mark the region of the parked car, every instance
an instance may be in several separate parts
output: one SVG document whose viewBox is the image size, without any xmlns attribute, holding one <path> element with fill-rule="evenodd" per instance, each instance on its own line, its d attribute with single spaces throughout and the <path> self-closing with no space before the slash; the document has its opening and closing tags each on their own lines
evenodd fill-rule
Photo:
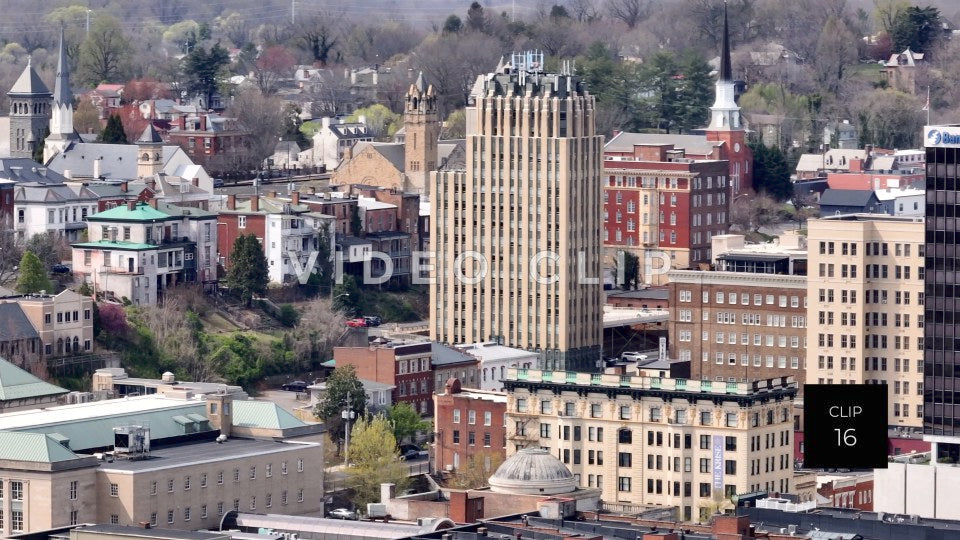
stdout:
<svg viewBox="0 0 960 540">
<path fill-rule="evenodd" d="M 421 457 L 423 453 L 418 450 L 409 449 L 401 454 L 400 458 L 402 461 L 406 461 L 415 460 Z"/>
<path fill-rule="evenodd" d="M 349 327 L 360 328 L 368 326 L 367 321 L 363 318 L 357 318 L 346 321 L 346 325 Z"/>
<path fill-rule="evenodd" d="M 632 361 L 636 361 L 640 359 L 643 355 L 639 352 L 633 351 L 628 352 L 624 352 L 620 355 L 622 360 Z"/>
<path fill-rule="evenodd" d="M 329 517 L 337 519 L 352 520 L 358 520 L 357 512 L 352 511 L 345 508 L 338 508 L 333 510 L 329 512 Z"/>
<path fill-rule="evenodd" d="M 381 325 L 382 321 L 381 317 L 377 316 L 365 316 L 361 318 L 363 318 L 367 326 L 372 327 L 376 327 Z"/>
<path fill-rule="evenodd" d="M 421 447 L 415 444 L 402 444 L 399 446 L 399 450 L 402 454 L 412 450 L 418 452 L 422 451 Z"/>
<path fill-rule="evenodd" d="M 307 390 L 308 383 L 304 381 L 299 381 L 299 380 L 283 384 L 281 388 L 285 391 L 304 392 Z"/>
<path fill-rule="evenodd" d="M 223 179 L 219 178 L 215 178 L 214 180 L 213 178 L 213 187 L 216 188 L 221 188 L 225 185 Z"/>
<path fill-rule="evenodd" d="M 70 266 L 63 264 L 56 264 L 51 267 L 51 272 L 55 274 L 67 274 L 72 271 Z"/>
</svg>

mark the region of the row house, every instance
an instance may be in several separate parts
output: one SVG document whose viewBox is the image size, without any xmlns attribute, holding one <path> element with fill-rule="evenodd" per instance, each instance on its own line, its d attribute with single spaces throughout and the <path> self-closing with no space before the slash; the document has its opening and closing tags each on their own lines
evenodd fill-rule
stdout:
<svg viewBox="0 0 960 540">
<path fill-rule="evenodd" d="M 231 155 L 241 153 L 244 148 L 244 140 L 251 133 L 239 125 L 236 119 L 223 117 L 214 113 L 201 113 L 195 116 L 179 116 L 176 120 L 174 126 L 167 135 L 169 143 L 179 145 L 195 163 L 205 166 L 212 166 L 221 168 L 228 163 Z"/>
<path fill-rule="evenodd" d="M 95 214 L 88 218 L 88 241 L 72 244 L 74 273 L 83 281 L 92 284 L 97 294 L 118 299 L 125 298 L 135 304 L 154 305 L 164 290 L 179 283 L 215 279 L 214 252 L 217 240 L 216 214 L 193 208 L 179 208 L 152 200 L 149 204 L 131 201 L 126 205 Z"/>
<path fill-rule="evenodd" d="M 79 184 L 45 184 L 34 182 L 18 183 L 14 189 L 14 229 L 18 238 L 24 240 L 37 234 L 50 233 L 64 238 L 69 242 L 74 242 L 80 239 L 81 234 L 87 227 L 85 220 L 97 211 L 99 197 L 96 193 Z"/>
<path fill-rule="evenodd" d="M 255 235 L 261 243 L 268 262 L 269 278 L 272 283 L 285 283 L 299 278 L 303 273 L 312 271 L 311 266 L 320 250 L 322 235 L 327 235 L 326 245 L 331 246 L 335 244 L 333 223 L 334 217 L 311 211 L 307 205 L 300 204 L 299 193 L 294 191 L 290 203 L 278 198 L 255 195 L 244 201 L 237 201 L 235 195 L 228 195 L 226 207 L 219 214 L 217 226 L 223 228 L 218 249 L 220 262 L 225 269 L 230 267 L 230 254 L 237 236 L 251 234 Z"/>
<path fill-rule="evenodd" d="M 290 194 L 289 198 L 291 202 L 295 196 L 298 204 L 302 204 L 308 207 L 310 211 L 333 217 L 333 229 L 338 237 L 352 235 L 352 225 L 354 218 L 358 211 L 358 201 L 356 197 L 351 197 L 341 192 L 330 192 L 319 194 L 312 188 L 310 189 L 315 192 L 305 195 L 295 192 Z"/>
<path fill-rule="evenodd" d="M 604 245 L 610 256 L 623 249 L 642 257 L 655 252 L 668 254 L 672 268 L 689 268 L 711 261 L 711 237 L 727 232 L 729 227 L 730 187 L 728 179 L 728 164 L 724 161 L 697 161 L 686 158 L 683 150 L 676 150 L 672 144 L 634 145 L 632 154 L 606 152 L 604 164 Z"/>
<path fill-rule="evenodd" d="M 435 466 L 438 471 L 453 471 L 476 463 L 481 458 L 486 469 L 491 469 L 494 462 L 502 462 L 506 457 L 506 412 L 507 394 L 500 392 L 464 387 L 459 379 L 454 378 L 444 381 L 443 391 L 435 395 L 434 414 Z"/>
<path fill-rule="evenodd" d="M 392 398 L 394 403 L 404 402 L 409 404 L 423 416 L 431 415 L 434 386 L 433 350 L 430 342 L 408 343 L 379 341 L 363 347 L 334 347 L 334 358 L 337 368 L 353 365 L 359 378 L 395 387 Z"/>
</svg>

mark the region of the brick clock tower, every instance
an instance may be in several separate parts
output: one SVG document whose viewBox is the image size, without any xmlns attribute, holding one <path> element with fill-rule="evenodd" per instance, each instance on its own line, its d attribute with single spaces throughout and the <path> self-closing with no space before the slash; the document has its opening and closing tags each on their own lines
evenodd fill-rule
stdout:
<svg viewBox="0 0 960 540">
<path fill-rule="evenodd" d="M 411 85 L 407 93 L 404 114 L 404 150 L 405 172 L 407 180 L 405 190 L 429 195 L 428 185 L 429 173 L 437 169 L 438 157 L 438 141 L 440 134 L 440 123 L 436 96 L 432 85 L 425 85 L 422 71 L 418 77 L 415 84 Z"/>
<path fill-rule="evenodd" d="M 732 75 L 728 22 L 725 2 L 724 7 L 724 24 L 719 75 L 715 87 L 716 100 L 711 109 L 710 125 L 705 129 L 706 140 L 716 142 L 722 142 L 719 159 L 730 161 L 730 175 L 731 197 L 748 192 L 752 189 L 752 165 L 753 155 L 746 142 L 746 134 L 741 120 L 740 109 L 735 99 L 735 82 Z"/>
</svg>

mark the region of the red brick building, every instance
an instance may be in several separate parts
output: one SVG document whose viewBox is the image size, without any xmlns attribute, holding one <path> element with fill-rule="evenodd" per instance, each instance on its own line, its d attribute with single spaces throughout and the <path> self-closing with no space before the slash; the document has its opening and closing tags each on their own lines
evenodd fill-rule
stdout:
<svg viewBox="0 0 960 540">
<path fill-rule="evenodd" d="M 818 495 L 830 501 L 818 505 L 838 508 L 851 508 L 866 511 L 873 511 L 873 488 L 874 484 L 872 472 L 868 473 L 833 479 L 822 484 L 817 490 Z"/>
<path fill-rule="evenodd" d="M 711 237 L 728 232 L 729 222 L 730 189 L 727 161 L 694 161 L 671 144 L 637 144 L 628 151 L 606 151 L 604 165 L 604 210 L 605 222 L 604 245 L 610 255 L 619 250 L 627 250 L 641 256 L 641 269 L 645 251 L 662 251 L 668 254 L 673 268 L 688 268 L 711 261 Z"/>
<path fill-rule="evenodd" d="M 432 347 L 429 342 L 409 344 L 398 344 L 386 343 L 372 344 L 367 347 L 334 347 L 334 360 L 338 368 L 350 365 L 354 367 L 359 378 L 395 386 L 392 397 L 394 403 L 406 402 L 423 415 L 428 417 L 433 411 L 431 406 L 433 389 Z"/>
<path fill-rule="evenodd" d="M 195 163 L 214 170 L 228 169 L 236 165 L 238 156 L 244 149 L 244 139 L 250 133 L 239 125 L 235 119 L 223 117 L 214 113 L 202 113 L 195 116 L 181 115 L 175 120 L 174 127 L 167 133 L 170 143 L 179 145 L 191 159 Z"/>
<path fill-rule="evenodd" d="M 438 471 L 453 471 L 468 465 L 470 459 L 475 457 L 484 461 L 479 464 L 489 471 L 495 462 L 500 462 L 506 458 L 506 439 L 505 418 L 507 398 L 505 393 L 462 388 L 459 379 L 449 379 L 445 385 L 444 393 L 435 395 L 434 425 L 435 429 L 435 466 Z"/>
</svg>

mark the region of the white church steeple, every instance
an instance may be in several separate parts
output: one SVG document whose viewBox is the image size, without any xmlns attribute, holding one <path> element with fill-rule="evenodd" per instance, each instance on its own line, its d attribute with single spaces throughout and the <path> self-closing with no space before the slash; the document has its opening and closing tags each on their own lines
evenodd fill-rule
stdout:
<svg viewBox="0 0 960 540">
<path fill-rule="evenodd" d="M 727 5 L 724 1 L 724 21 L 719 73 L 715 88 L 715 102 L 711 108 L 711 117 L 710 124 L 707 129 L 742 129 L 740 115 L 740 109 L 735 100 L 735 83 L 733 79 L 730 52 L 729 33 L 727 15 Z"/>
<path fill-rule="evenodd" d="M 63 150 L 70 142 L 78 138 L 73 125 L 73 97 L 69 81 L 69 70 L 65 47 L 64 30 L 61 26 L 59 55 L 51 115 L 49 127 L 50 133 L 46 140 L 44 148 L 44 163 L 48 162 L 57 153 Z"/>
</svg>

